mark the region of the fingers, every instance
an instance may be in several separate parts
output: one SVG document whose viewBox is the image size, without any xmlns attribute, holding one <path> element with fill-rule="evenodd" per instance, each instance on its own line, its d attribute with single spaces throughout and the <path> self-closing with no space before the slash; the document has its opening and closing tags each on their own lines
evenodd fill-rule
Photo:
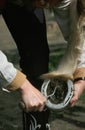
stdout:
<svg viewBox="0 0 85 130">
<path fill-rule="evenodd" d="M 20 103 L 20 107 L 26 111 L 29 111 L 27 112 L 32 111 L 42 111 L 44 108 L 46 101 L 46 99 L 40 91 L 33 86 L 32 85 L 30 82 L 26 81 L 24 85 L 23 84 L 23 88 L 22 86 L 20 90 L 22 94 L 22 99 L 23 103 Z"/>
<path fill-rule="evenodd" d="M 74 86 L 74 95 L 70 102 L 70 105 L 73 107 L 76 103 L 82 94 L 85 88 L 85 81 L 79 81 L 75 83 Z"/>
<path fill-rule="evenodd" d="M 70 102 L 70 106 L 73 107 L 76 103 L 78 100 L 78 96 L 76 95 L 74 95 Z"/>
<path fill-rule="evenodd" d="M 20 101 L 19 104 L 20 109 L 25 110 L 26 108 L 25 103 L 22 101 Z"/>
<path fill-rule="evenodd" d="M 73 107 L 75 105 L 79 98 L 79 92 L 80 94 L 78 86 L 76 86 L 78 87 L 74 86 L 74 91 L 73 89 L 74 94 L 70 102 L 71 107 Z M 80 86 L 79 85 L 79 87 L 80 87 Z"/>
<path fill-rule="evenodd" d="M 26 107 L 28 106 L 26 105 L 25 104 L 22 100 L 21 102 L 20 100 L 19 107 L 26 112 L 37 111 L 41 111 L 39 112 L 43 111 L 44 107 L 45 107 L 45 103 L 36 105 L 34 107 L 34 105 Z"/>
</svg>

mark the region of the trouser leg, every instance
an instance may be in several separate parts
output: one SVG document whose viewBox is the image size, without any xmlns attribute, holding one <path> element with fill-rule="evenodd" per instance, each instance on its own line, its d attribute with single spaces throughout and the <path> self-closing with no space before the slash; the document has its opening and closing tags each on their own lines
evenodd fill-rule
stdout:
<svg viewBox="0 0 85 130">
<path fill-rule="evenodd" d="M 50 126 L 48 123 L 49 110 L 48 112 L 47 108 L 45 111 L 41 112 L 33 112 L 27 113 L 23 112 L 23 121 L 24 125 L 23 126 L 23 130 L 49 130 Z"/>
<path fill-rule="evenodd" d="M 3 13 L 3 16 L 10 31 L 13 37 L 18 48 L 18 49 L 20 56 L 20 66 L 22 70 L 27 76 L 28 80 L 37 88 L 40 89 L 43 81 L 39 79 L 39 76 L 44 73 L 48 72 L 49 53 L 48 44 L 47 45 L 46 29 L 45 19 L 44 17 L 43 10 L 42 13 L 43 21 L 41 22 L 32 11 L 28 10 L 28 11 L 22 8 L 20 8 L 13 6 L 13 7 L 9 5 Z M 23 129 L 26 130 L 35 130 L 32 120 L 33 120 L 34 124 L 36 119 L 37 125 L 41 124 L 39 125 L 41 126 L 40 128 L 41 130 L 45 130 L 46 129 L 46 125 L 48 122 L 49 112 L 50 111 L 46 110 L 42 112 L 35 112 L 27 113 L 23 112 Z M 35 126 L 37 127 L 36 124 Z"/>
</svg>

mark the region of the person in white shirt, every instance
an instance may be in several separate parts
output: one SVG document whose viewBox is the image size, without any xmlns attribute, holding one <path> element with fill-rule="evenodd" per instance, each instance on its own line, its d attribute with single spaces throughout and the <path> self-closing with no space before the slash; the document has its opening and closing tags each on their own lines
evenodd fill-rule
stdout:
<svg viewBox="0 0 85 130">
<path fill-rule="evenodd" d="M 46 26 L 44 13 L 43 9 L 44 7 L 48 8 L 50 5 L 53 10 L 56 18 L 56 20 L 63 34 L 64 38 L 68 41 L 70 35 L 69 24 L 70 21 L 69 16 L 69 10 L 70 6 L 73 1 L 75 2 L 76 0 L 34 0 L 32 4 L 31 1 L 27 0 L 7 0 L 7 2 L 2 14 L 9 29 L 15 41 L 19 51 L 20 57 L 20 67 L 22 68 L 22 72 L 26 75 L 28 80 L 37 88 L 40 90 L 40 89 L 42 82 L 39 78 L 40 75 L 48 72 L 49 52 L 48 44 L 47 43 Z M 37 112 L 25 113 L 24 111 L 25 116 L 25 120 L 24 121 L 25 125 L 24 130 L 34 129 L 47 130 L 48 128 L 48 123 L 49 111 L 48 113 L 46 108 L 43 112 Z M 80 78 L 80 80 L 76 81 L 74 84 L 74 95 L 70 102 L 70 105 L 73 106 L 79 98 L 85 89 L 85 81 Z M 80 59 L 74 74 L 74 79 L 78 79 L 80 77 L 85 77 L 85 71 L 84 73 L 85 67 L 85 63 L 84 58 L 82 58 L 84 55 L 84 46 L 82 49 L 81 57 L 78 58 Z M 11 67 L 13 70 L 8 74 L 11 74 L 11 80 L 9 80 L 9 76 L 8 76 L 6 84 L 8 84 L 8 80 L 9 82 L 13 81 L 10 88 L 13 89 L 18 88 L 20 85 L 17 86 L 14 81 L 21 77 L 19 75 L 17 79 L 16 77 L 18 73 L 15 72 L 21 72 L 14 69 L 12 65 Z M 24 93 L 22 92 L 23 96 L 24 94 L 24 103 L 28 104 L 29 99 L 32 104 L 34 102 L 31 102 L 31 101 L 37 99 L 32 95 L 28 95 L 29 90 Z M 30 93 L 34 94 L 34 90 L 30 89 L 30 87 L 29 86 L 30 92 Z M 32 110 L 37 110 L 34 106 L 38 106 L 39 104 L 32 106 L 35 108 L 29 109 Z M 45 106 L 43 105 L 42 106 L 38 108 L 39 111 L 40 110 Z M 77 1 L 81 3 L 84 1 L 82 0 L 77 0 Z M 84 10 L 85 5 L 83 2 L 83 8 Z M 20 87 L 23 88 L 28 88 L 25 84 L 25 87 Z M 28 105 L 27 105 L 27 109 L 29 110 Z M 33 100 L 30 100 L 31 96 Z M 36 126 L 32 125 L 36 123 Z M 5 77 L 5 75 L 2 76 Z M 21 82 L 23 81 L 22 79 Z"/>
<path fill-rule="evenodd" d="M 3 88 L 7 89 L 9 91 L 13 91 L 17 89 L 19 89 L 21 93 L 23 102 L 25 103 L 25 107 L 27 108 L 24 108 L 28 111 L 30 111 L 37 108 L 40 111 L 42 111 L 45 105 L 46 99 L 31 83 L 27 80 L 26 75 L 21 72 L 14 67 L 12 63 L 8 62 L 7 58 L 1 50 L 0 52 L 0 86 Z"/>
</svg>

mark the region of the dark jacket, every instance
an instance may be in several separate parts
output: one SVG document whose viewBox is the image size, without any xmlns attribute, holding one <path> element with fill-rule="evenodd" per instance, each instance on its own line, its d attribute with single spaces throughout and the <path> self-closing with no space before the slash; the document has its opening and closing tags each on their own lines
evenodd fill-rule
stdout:
<svg viewBox="0 0 85 130">
<path fill-rule="evenodd" d="M 6 0 L 7 3 L 10 4 L 21 6 L 25 5 L 24 4 L 23 0 Z"/>
<path fill-rule="evenodd" d="M 23 6 L 29 6 L 32 2 L 32 0 L 7 0 L 5 1 L 9 4 L 20 6 L 22 7 Z"/>
</svg>

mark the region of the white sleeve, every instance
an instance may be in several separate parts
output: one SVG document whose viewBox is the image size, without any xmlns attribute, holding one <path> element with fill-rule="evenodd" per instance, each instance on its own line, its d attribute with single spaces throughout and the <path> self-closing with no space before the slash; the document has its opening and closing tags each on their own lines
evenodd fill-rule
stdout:
<svg viewBox="0 0 85 130">
<path fill-rule="evenodd" d="M 12 63 L 8 62 L 7 58 L 1 50 L 0 52 L 0 85 L 1 87 L 5 87 L 9 85 L 13 80 L 15 77 L 17 73 L 17 71 L 14 67 Z"/>
<path fill-rule="evenodd" d="M 56 7 L 53 9 L 56 21 L 58 24 L 65 39 L 66 40 L 68 41 L 70 33 L 70 27 L 69 29 L 70 25 L 69 27 L 70 21 L 70 11 L 69 13 L 70 9 L 69 11 L 70 7 L 70 2 L 71 4 L 72 0 L 64 0 L 58 5 L 60 6 Z M 80 56 L 78 57 L 78 61 L 77 68 L 80 68 L 85 67 L 85 40 L 83 40 L 81 52 Z"/>
<path fill-rule="evenodd" d="M 85 40 L 83 41 L 83 45 L 82 49 L 81 54 L 78 59 L 78 63 L 77 68 L 81 68 L 85 67 Z"/>
</svg>

